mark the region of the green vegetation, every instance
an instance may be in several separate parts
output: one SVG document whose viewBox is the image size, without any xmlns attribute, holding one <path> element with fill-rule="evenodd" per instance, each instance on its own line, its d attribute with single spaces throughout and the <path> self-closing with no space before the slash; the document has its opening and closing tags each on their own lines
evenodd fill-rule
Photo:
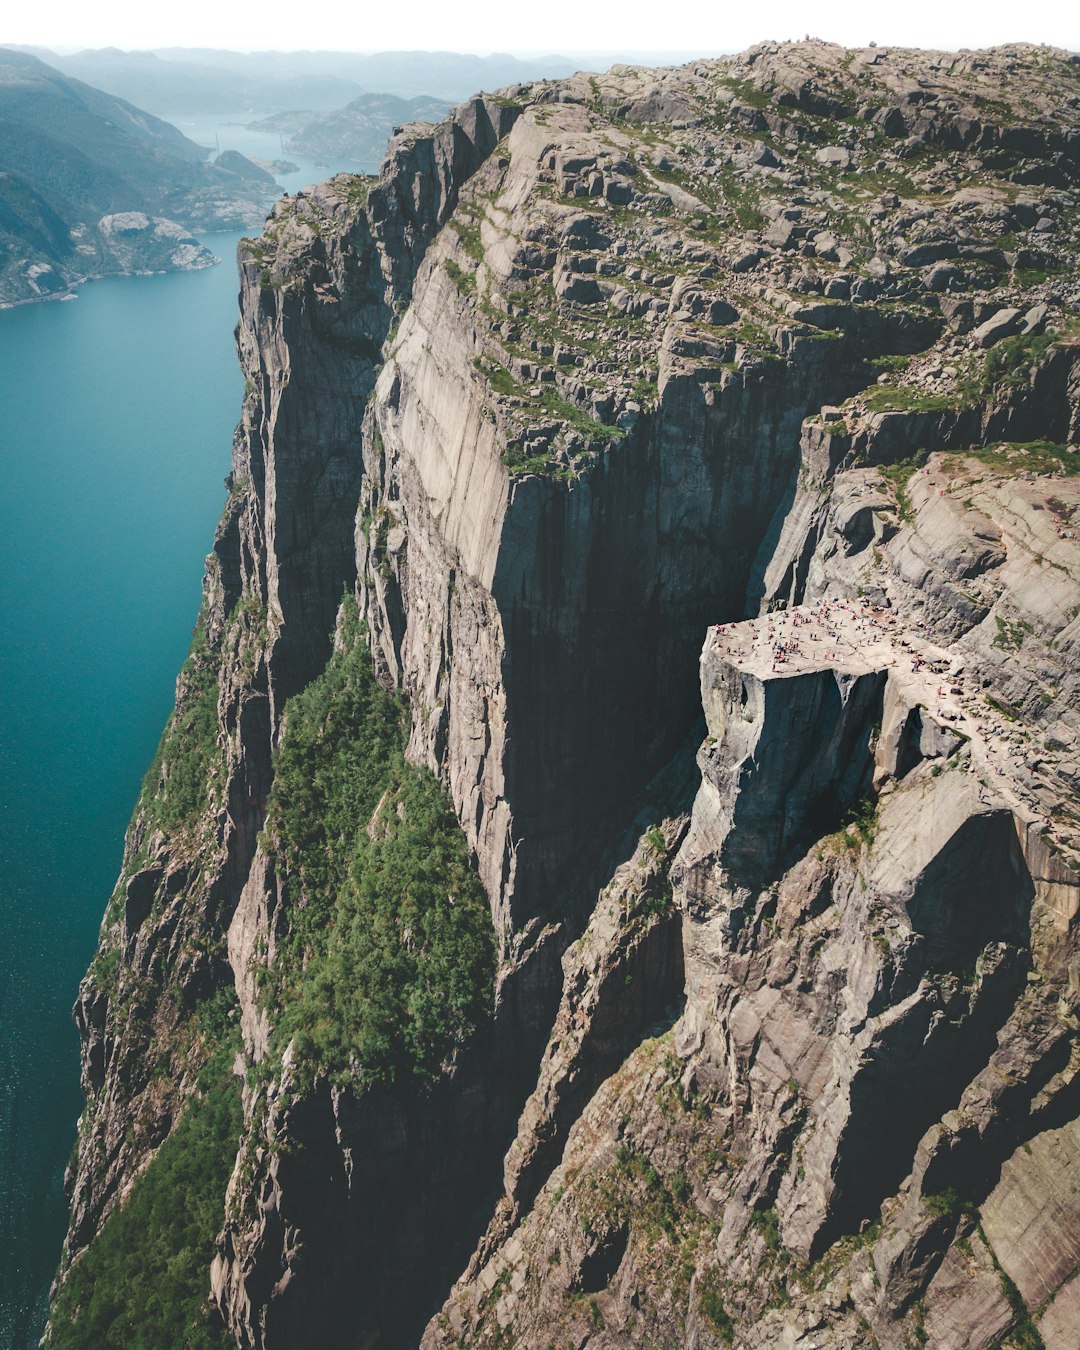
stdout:
<svg viewBox="0 0 1080 1350">
<path fill-rule="evenodd" d="M 658 384 L 656 380 L 642 377 L 636 380 L 632 388 L 633 397 L 646 408 L 656 404 L 658 396 Z"/>
<path fill-rule="evenodd" d="M 485 258 L 481 235 L 482 208 L 473 203 L 461 203 L 449 224 L 458 236 L 462 248 L 466 255 L 476 263 L 480 263 Z"/>
<path fill-rule="evenodd" d="M 566 423 L 573 429 L 580 431 L 588 438 L 598 438 L 606 440 L 620 440 L 625 434 L 622 428 L 611 426 L 598 422 L 588 413 L 564 399 L 553 386 L 544 386 L 540 394 L 532 401 L 553 418 Z"/>
<path fill-rule="evenodd" d="M 563 423 L 570 429 L 579 432 L 589 441 L 599 439 L 609 441 L 621 439 L 625 433 L 622 428 L 598 422 L 587 412 L 564 398 L 553 384 L 544 384 L 537 393 L 523 386 L 504 365 L 492 358 L 476 357 L 473 361 L 474 368 L 486 379 L 494 392 L 503 396 L 516 398 L 526 402 L 537 417 L 544 415 L 552 421 Z M 552 455 L 547 451 L 526 457 L 521 449 L 507 448 L 502 455 L 503 463 L 515 472 L 553 472 Z"/>
<path fill-rule="evenodd" d="M 253 679 L 260 657 L 267 645 L 269 634 L 267 608 L 259 595 L 247 591 L 238 601 L 228 616 L 224 646 L 229 658 L 234 664 L 238 676 L 245 684 Z"/>
<path fill-rule="evenodd" d="M 672 1190 L 668 1187 L 653 1164 L 644 1154 L 621 1144 L 616 1153 L 616 1171 L 634 1187 L 632 1210 L 636 1224 L 652 1243 L 663 1234 L 672 1240 L 677 1237 L 680 1205 Z"/>
<path fill-rule="evenodd" d="M 871 412 L 892 411 L 910 411 L 931 412 L 946 411 L 957 406 L 955 400 L 947 395 L 925 393 L 912 386 L 896 384 L 878 384 L 864 391 L 861 397 Z"/>
<path fill-rule="evenodd" d="M 163 733 L 154 758 L 144 778 L 139 807 L 149 824 L 172 836 L 193 826 L 209 807 L 211 782 L 220 767 L 221 758 L 217 741 L 218 656 L 209 644 L 204 621 L 200 619 L 189 654 L 178 677 L 176 706 Z"/>
<path fill-rule="evenodd" d="M 914 509 L 906 487 L 915 472 L 925 464 L 927 456 L 925 452 L 921 452 L 910 458 L 891 465 L 881 467 L 880 472 L 883 479 L 892 490 L 896 498 L 899 518 L 904 523 L 910 524 L 914 519 Z"/>
<path fill-rule="evenodd" d="M 754 1228 L 763 1238 L 768 1248 L 772 1251 L 778 1250 L 781 1244 L 779 1217 L 775 1208 L 754 1209 L 751 1218 L 751 1222 Z"/>
<path fill-rule="evenodd" d="M 709 1277 L 698 1280 L 698 1301 L 702 1314 L 723 1341 L 730 1346 L 734 1342 L 735 1323 L 726 1310 L 718 1278 L 714 1271 Z"/>
<path fill-rule="evenodd" d="M 224 1198 L 241 1128 L 240 1086 L 230 1070 L 239 1042 L 234 1028 L 224 1034 L 199 1078 L 198 1093 L 133 1188 L 123 1207 L 113 1211 L 82 1258 L 72 1267 L 52 1306 L 49 1350 L 158 1350 L 169 1345 L 189 1350 L 215 1350 L 232 1344 L 209 1302 L 209 1267 L 224 1211 Z"/>
<path fill-rule="evenodd" d="M 340 196 L 356 207 L 362 207 L 366 205 L 371 190 L 378 182 L 377 176 L 373 176 L 354 174 L 339 174 L 333 182 Z"/>
<path fill-rule="evenodd" d="M 1080 453 L 1072 447 L 1044 440 L 1030 442 L 1003 443 L 967 448 L 962 452 L 963 456 L 974 459 L 1005 475 L 1025 473 L 1070 476 L 1080 473 Z M 953 458 L 948 461 L 949 467 L 959 469 L 960 460 Z"/>
<path fill-rule="evenodd" d="M 659 825 L 654 825 L 644 834 L 644 842 L 657 859 L 663 858 L 667 851 L 668 845 L 664 834 Z"/>
<path fill-rule="evenodd" d="M 457 262 L 452 259 L 447 259 L 444 265 L 447 273 L 460 293 L 464 295 L 475 294 L 477 287 L 476 277 L 474 273 L 467 272 L 459 266 Z"/>
<path fill-rule="evenodd" d="M 517 381 L 506 367 L 495 360 L 476 357 L 473 362 L 474 367 L 487 379 L 491 387 L 495 392 L 505 396 L 525 397 L 524 387 Z"/>
<path fill-rule="evenodd" d="M 871 794 L 848 808 L 846 826 L 849 837 L 853 841 L 852 846 L 857 843 L 871 845 L 877 830 L 879 807 L 878 799 Z"/>
<path fill-rule="evenodd" d="M 773 110 L 773 101 L 771 96 L 750 81 L 726 77 L 716 81 L 721 85 L 731 90 L 743 105 L 760 110 Z"/>
<path fill-rule="evenodd" d="M 980 1223 L 978 1227 L 978 1232 L 989 1252 L 998 1276 L 1002 1292 L 1014 1315 L 1014 1322 L 1011 1330 L 1001 1343 L 1015 1350 L 1045 1350 L 1045 1344 L 1020 1291 L 1001 1265 Z"/>
<path fill-rule="evenodd" d="M 911 356 L 906 354 L 882 354 L 871 359 L 868 363 L 871 368 L 881 373 L 893 373 L 905 370 L 911 364 Z"/>
<path fill-rule="evenodd" d="M 1024 637 L 1034 631 L 1032 625 L 1024 621 L 1011 622 L 998 615 L 994 615 L 998 631 L 993 643 L 995 647 L 1004 650 L 1017 649 L 1021 647 Z"/>
<path fill-rule="evenodd" d="M 769 359 L 779 359 L 774 331 L 755 319 L 744 316 L 735 332 L 738 342 L 752 354 Z"/>
<path fill-rule="evenodd" d="M 1006 720 L 1010 722 L 1020 722 L 1024 719 L 1013 710 L 997 699 L 988 694 L 984 694 L 984 700 L 989 707 Z"/>
<path fill-rule="evenodd" d="M 323 676 L 290 701 L 266 830 L 275 841 L 290 900 L 291 931 L 273 973 L 279 983 L 274 1035 L 279 1053 L 292 1040 L 299 1064 L 361 1087 L 413 1075 L 429 1078 L 489 1013 L 495 948 L 487 903 L 450 801 L 430 771 L 405 763 L 402 709 L 374 680 L 369 652 L 354 623 L 347 649 L 336 652 Z"/>
<path fill-rule="evenodd" d="M 1017 387 L 1027 382 L 1032 368 L 1040 363 L 1056 341 L 1053 335 L 1045 334 L 1037 337 L 1027 336 L 1016 336 L 1002 340 L 986 353 L 978 380 L 978 391 L 985 396 L 1002 386 Z"/>
<path fill-rule="evenodd" d="M 950 1187 L 939 1193 L 925 1195 L 924 1202 L 926 1209 L 933 1215 L 950 1219 L 955 1219 L 963 1215 L 974 1215 L 976 1211 L 975 1207 L 968 1201 L 963 1200 L 954 1188 Z"/>
<path fill-rule="evenodd" d="M 1014 1322 L 1013 1327 L 1005 1342 L 1016 1350 L 1045 1350 L 1045 1343 L 1019 1290 L 1004 1270 L 998 1264 L 997 1268 L 1002 1291 L 1014 1314 Z"/>
<path fill-rule="evenodd" d="M 843 856 L 844 851 L 852 851 L 871 846 L 877 831 L 879 803 L 875 797 L 869 795 L 850 806 L 845 814 L 844 823 L 840 829 L 822 838 L 816 851 L 816 856 L 821 861 L 826 855 Z"/>
</svg>

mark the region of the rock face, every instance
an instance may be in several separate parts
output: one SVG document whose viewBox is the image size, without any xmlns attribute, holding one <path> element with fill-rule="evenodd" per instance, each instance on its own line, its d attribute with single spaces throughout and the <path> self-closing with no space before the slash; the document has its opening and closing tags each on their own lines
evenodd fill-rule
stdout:
<svg viewBox="0 0 1080 1350">
<path fill-rule="evenodd" d="M 261 239 L 243 244 L 240 352 L 248 384 L 227 505 L 207 572 L 204 617 L 151 790 L 133 820 L 124 872 L 79 1004 L 87 1094 L 66 1262 L 77 1257 L 183 1110 L 208 1040 L 193 1009 L 218 989 L 235 989 L 244 1041 L 245 1121 L 208 1283 L 229 1333 L 239 1346 L 510 1344 L 971 1347 L 1037 1334 L 1054 1350 L 1072 1346 L 1080 1254 L 1074 1193 L 1080 822 L 1077 811 L 1080 365 L 1077 358 L 1075 57 L 1025 46 L 957 56 L 801 43 L 667 72 L 615 71 L 471 100 L 438 127 L 406 126 L 376 181 L 344 176 L 277 207 Z M 358 618 L 379 679 L 408 699 L 407 756 L 444 783 L 490 906 L 497 955 L 492 1018 L 423 1081 L 370 1082 L 358 1057 L 331 1065 L 298 1029 L 296 971 L 317 962 L 306 910 L 327 902 L 288 851 L 275 778 L 295 703 L 353 643 Z M 209 708 L 204 801 L 177 822 L 179 733 Z M 1030 90 L 1022 125 L 993 96 L 1004 79 Z M 380 808 L 332 826 L 380 839 Z"/>
</svg>

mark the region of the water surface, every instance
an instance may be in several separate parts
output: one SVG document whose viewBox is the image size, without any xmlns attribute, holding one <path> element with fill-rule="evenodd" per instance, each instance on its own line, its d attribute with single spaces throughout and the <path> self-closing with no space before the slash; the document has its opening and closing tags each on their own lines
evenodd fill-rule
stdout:
<svg viewBox="0 0 1080 1350">
<path fill-rule="evenodd" d="M 0 1078 L 0 1350 L 25 1350 L 40 1336 L 66 1221 L 62 1183 L 80 1109 L 77 1036 L 69 1015 L 121 860 L 123 832 L 165 719 L 199 606 L 202 566 L 225 495 L 223 486 L 242 389 L 231 333 L 237 318 L 236 234 L 204 236 L 225 262 L 203 272 L 95 281 L 82 287 L 77 299 L 0 311 Z M 290 191 L 347 166 L 303 160 L 298 172 L 281 180 Z M 222 126 L 219 143 L 273 157 L 278 138 L 236 143 Z M 213 144 L 213 119 L 203 119 L 200 139 Z"/>
</svg>

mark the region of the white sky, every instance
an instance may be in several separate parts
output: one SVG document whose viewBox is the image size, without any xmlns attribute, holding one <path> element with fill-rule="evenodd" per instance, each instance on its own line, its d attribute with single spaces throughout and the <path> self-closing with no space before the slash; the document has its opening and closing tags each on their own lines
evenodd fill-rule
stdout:
<svg viewBox="0 0 1080 1350">
<path fill-rule="evenodd" d="M 505 0 L 468 0 L 464 5 L 435 0 L 371 3 L 355 0 L 343 6 L 302 5 L 293 0 L 186 0 L 171 4 L 155 0 L 46 0 L 39 4 L 5 4 L 0 23 L 0 44 L 37 44 L 55 48 L 197 46 L 250 50 L 334 49 L 358 51 L 436 49 L 473 52 L 560 53 L 575 55 L 592 51 L 734 51 L 766 38 L 822 37 L 852 46 L 868 43 L 946 48 L 975 47 L 1017 40 L 1045 42 L 1075 50 L 1080 46 L 1080 5 L 1074 0 L 1047 0 L 1023 6 L 1011 0 L 886 0 L 885 4 L 848 0 L 812 5 L 803 0 L 781 0 L 726 6 L 719 0 Z"/>
</svg>

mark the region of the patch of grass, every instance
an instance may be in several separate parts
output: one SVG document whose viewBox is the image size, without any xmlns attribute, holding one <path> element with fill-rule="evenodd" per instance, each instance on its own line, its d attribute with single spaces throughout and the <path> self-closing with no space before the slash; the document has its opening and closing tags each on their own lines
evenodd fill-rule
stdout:
<svg viewBox="0 0 1080 1350">
<path fill-rule="evenodd" d="M 963 1199 L 954 1188 L 950 1187 L 941 1192 L 924 1196 L 924 1204 L 927 1210 L 933 1215 L 950 1219 L 958 1218 L 962 1215 L 974 1215 L 977 1211 L 972 1203 Z"/>
<path fill-rule="evenodd" d="M 655 405 L 658 395 L 658 385 L 655 379 L 640 378 L 634 384 L 631 391 L 634 398 L 645 407 L 649 407 Z"/>
<path fill-rule="evenodd" d="M 304 909 L 305 922 L 316 926 L 329 920 L 334 896 L 346 879 L 356 829 L 366 824 L 393 774 L 403 765 L 404 708 L 375 681 L 366 645 L 356 632 L 347 651 L 336 651 L 323 675 L 288 702 L 284 737 L 277 757 L 266 831 L 274 839 L 293 896 Z"/>
<path fill-rule="evenodd" d="M 977 388 L 984 397 L 1002 387 L 1017 387 L 1027 382 L 1031 371 L 1046 355 L 1055 342 L 1055 337 L 1049 333 L 1036 337 L 1019 335 L 1005 339 L 998 343 L 985 354 L 981 371 L 977 378 Z"/>
<path fill-rule="evenodd" d="M 565 423 L 573 429 L 581 432 L 588 438 L 594 438 L 608 441 L 621 439 L 625 434 L 622 428 L 601 423 L 594 420 L 590 414 L 565 399 L 552 386 L 543 386 L 541 394 L 532 401 L 554 419 Z"/>
<path fill-rule="evenodd" d="M 893 373 L 905 370 L 911 362 L 911 356 L 904 354 L 882 354 L 871 359 L 869 363 L 870 367 L 882 373 Z"/>
<path fill-rule="evenodd" d="M 457 213 L 448 223 L 458 236 L 463 251 L 474 263 L 480 263 L 485 256 L 481 236 L 481 226 L 478 216 L 479 208 L 463 202 L 459 207 Z"/>
<path fill-rule="evenodd" d="M 1017 649 L 1021 647 L 1024 637 L 1034 631 L 1032 625 L 1023 621 L 1011 622 L 998 615 L 994 615 L 998 631 L 993 642 L 994 647 L 1004 650 Z"/>
<path fill-rule="evenodd" d="M 1012 722 L 1020 722 L 1024 720 L 1015 712 L 997 699 L 988 694 L 984 695 L 985 703 L 1006 720 Z"/>
<path fill-rule="evenodd" d="M 1001 1290 L 1013 1313 L 1013 1327 L 1001 1343 L 1017 1350 L 1046 1350 L 1044 1341 L 1018 1288 L 1001 1265 L 980 1223 L 977 1229 L 989 1252 L 998 1276 Z"/>
<path fill-rule="evenodd" d="M 923 451 L 910 458 L 891 465 L 881 466 L 880 472 L 883 479 L 892 490 L 896 498 L 899 518 L 904 523 L 909 524 L 913 522 L 915 513 L 907 487 L 913 475 L 925 464 L 927 456 Z"/>
<path fill-rule="evenodd" d="M 1003 474 L 1033 473 L 1046 475 L 1071 476 L 1080 473 L 1080 452 L 1069 446 L 1045 440 L 1011 443 L 1001 442 L 986 446 L 977 446 L 965 450 L 963 455 L 974 459 Z"/>
<path fill-rule="evenodd" d="M 868 846 L 872 844 L 877 829 L 879 809 L 878 799 L 872 796 L 868 796 L 848 808 L 846 824 L 850 835 L 860 842 Z"/>
<path fill-rule="evenodd" d="M 750 81 L 733 78 L 721 78 L 718 82 L 735 94 L 739 102 L 746 106 L 760 110 L 773 110 L 773 100 L 771 96 Z"/>
<path fill-rule="evenodd" d="M 714 1271 L 707 1277 L 700 1279 L 697 1286 L 699 1307 L 703 1316 L 722 1341 L 729 1345 L 733 1344 L 735 1331 L 735 1323 L 727 1311 L 723 1301 L 722 1292 L 717 1275 Z"/>
<path fill-rule="evenodd" d="M 956 402 L 952 397 L 942 394 L 928 394 L 912 386 L 896 384 L 879 384 L 866 389 L 861 396 L 868 409 L 873 412 L 892 411 L 914 411 L 929 412 L 946 411 L 956 406 Z"/>
<path fill-rule="evenodd" d="M 357 207 L 365 206 L 371 191 L 378 181 L 377 177 L 364 175 L 350 174 L 339 174 L 334 181 L 334 185 L 340 195 L 351 204 Z"/>
<path fill-rule="evenodd" d="M 474 368 L 483 375 L 496 393 L 506 396 L 525 397 L 525 390 L 504 365 L 492 359 L 478 357 L 473 360 Z"/>
<path fill-rule="evenodd" d="M 774 1207 L 764 1209 L 755 1209 L 751 1215 L 751 1223 L 754 1228 L 763 1238 L 769 1250 L 774 1251 L 779 1250 L 781 1243 L 779 1216 Z"/>
<path fill-rule="evenodd" d="M 632 1183 L 638 1183 L 633 1198 L 633 1211 L 635 1220 L 649 1239 L 654 1241 L 662 1234 L 672 1240 L 676 1235 L 679 1207 L 677 1200 L 652 1163 L 645 1155 L 625 1145 L 619 1145 L 616 1157 L 617 1170 Z"/>
<path fill-rule="evenodd" d="M 649 828 L 644 837 L 644 842 L 657 859 L 663 857 L 667 851 L 667 841 L 659 825 Z"/>
<path fill-rule="evenodd" d="M 459 292 L 464 295 L 475 294 L 477 289 L 476 277 L 474 273 L 466 272 L 454 259 L 447 259 L 444 264 L 445 269 Z"/>
</svg>

